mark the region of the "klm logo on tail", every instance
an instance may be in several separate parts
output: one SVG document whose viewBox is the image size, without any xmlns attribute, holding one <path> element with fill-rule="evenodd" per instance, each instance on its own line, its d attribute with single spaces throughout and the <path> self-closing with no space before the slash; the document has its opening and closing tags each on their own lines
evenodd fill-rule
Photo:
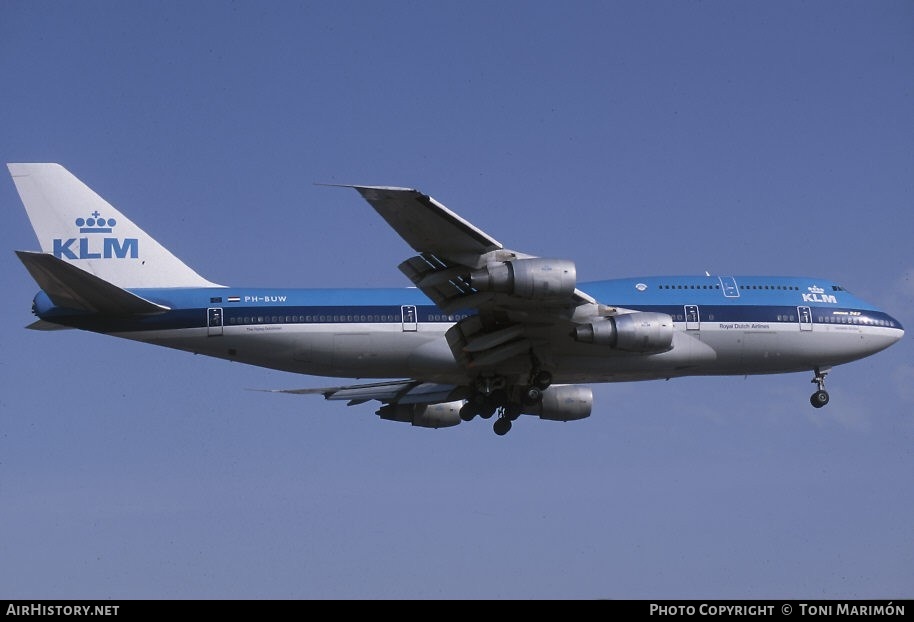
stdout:
<svg viewBox="0 0 914 622">
<path fill-rule="evenodd" d="M 60 259 L 113 259 L 138 258 L 138 238 L 96 237 L 80 237 L 64 239 L 60 238 L 53 239 L 53 255 Z M 115 218 L 103 219 L 98 211 L 94 211 L 89 218 L 77 218 L 74 223 L 79 229 L 79 233 L 92 235 L 111 234 L 117 224 Z"/>
</svg>

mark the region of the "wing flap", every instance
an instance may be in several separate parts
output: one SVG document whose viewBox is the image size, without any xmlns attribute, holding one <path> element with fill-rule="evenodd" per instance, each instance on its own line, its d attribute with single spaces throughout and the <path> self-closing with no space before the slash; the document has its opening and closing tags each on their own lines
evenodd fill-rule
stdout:
<svg viewBox="0 0 914 622">
<path fill-rule="evenodd" d="M 400 271 L 404 274 L 438 306 L 449 313 L 461 307 L 468 308 L 468 299 L 478 292 L 470 285 L 470 277 L 469 270 L 464 266 L 451 264 L 432 254 L 423 254 L 411 258 L 403 262 L 398 266 Z M 487 294 L 485 298 L 492 298 Z"/>
</svg>

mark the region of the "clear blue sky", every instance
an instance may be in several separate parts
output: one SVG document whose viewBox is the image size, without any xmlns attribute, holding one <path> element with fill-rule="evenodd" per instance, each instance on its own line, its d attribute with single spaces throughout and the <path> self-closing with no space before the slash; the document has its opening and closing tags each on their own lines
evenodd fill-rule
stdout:
<svg viewBox="0 0 914 622">
<path fill-rule="evenodd" d="M 421 188 L 513 249 L 576 260 L 581 280 L 655 274 L 802 274 L 833 278 L 914 329 L 914 4 L 908 1 L 502 2 L 63 2 L 6 0 L 0 4 L 0 154 L 3 162 L 53 161 L 63 164 L 206 277 L 227 284 L 277 286 L 406 286 L 396 266 L 411 251 L 356 193 L 314 182 L 398 185 Z M 0 307 L 0 598 L 342 598 L 346 599 L 897 598 L 914 596 L 914 352 L 910 336 L 877 356 L 832 370 L 828 408 L 810 408 L 811 374 L 598 385 L 591 418 L 566 424 L 523 418 L 505 438 L 480 421 L 439 431 L 378 420 L 370 404 L 350 408 L 313 397 L 265 394 L 247 389 L 325 386 L 328 380 L 274 372 L 86 333 L 26 331 L 35 285 L 12 251 L 39 247 L 11 181 L 0 182 L 3 303 Z"/>
</svg>

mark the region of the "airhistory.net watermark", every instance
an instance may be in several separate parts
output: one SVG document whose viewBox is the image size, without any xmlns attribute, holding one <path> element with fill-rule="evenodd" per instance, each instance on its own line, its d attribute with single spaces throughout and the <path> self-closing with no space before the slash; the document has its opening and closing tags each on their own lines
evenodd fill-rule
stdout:
<svg viewBox="0 0 914 622">
<path fill-rule="evenodd" d="M 118 615 L 119 605 L 53 605 L 38 603 L 9 603 L 5 612 L 5 616 L 95 616 Z"/>
</svg>

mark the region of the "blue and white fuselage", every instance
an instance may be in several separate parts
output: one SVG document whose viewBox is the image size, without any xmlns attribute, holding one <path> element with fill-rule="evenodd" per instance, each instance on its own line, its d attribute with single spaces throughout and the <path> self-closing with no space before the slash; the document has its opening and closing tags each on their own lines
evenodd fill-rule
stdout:
<svg viewBox="0 0 914 622">
<path fill-rule="evenodd" d="M 420 377 L 433 381 L 458 383 L 468 381 L 467 371 L 459 367 L 445 341 L 446 331 L 475 310 L 445 313 L 416 288 L 340 289 L 223 288 L 135 289 L 134 294 L 171 309 L 160 314 L 115 318 L 58 309 L 43 292 L 35 298 L 35 312 L 41 319 L 78 328 L 279 370 L 321 376 L 367 378 Z M 673 347 L 668 351 L 645 355 L 577 341 L 569 335 L 556 350 L 555 383 L 585 383 L 654 379 L 689 375 L 756 374 L 807 371 L 816 367 L 827 368 L 871 355 L 893 344 L 904 333 L 901 324 L 888 314 L 859 299 L 834 282 L 821 279 L 793 277 L 654 276 L 579 283 L 578 288 L 599 300 L 612 300 L 625 309 L 670 315 L 675 329 Z"/>
</svg>

